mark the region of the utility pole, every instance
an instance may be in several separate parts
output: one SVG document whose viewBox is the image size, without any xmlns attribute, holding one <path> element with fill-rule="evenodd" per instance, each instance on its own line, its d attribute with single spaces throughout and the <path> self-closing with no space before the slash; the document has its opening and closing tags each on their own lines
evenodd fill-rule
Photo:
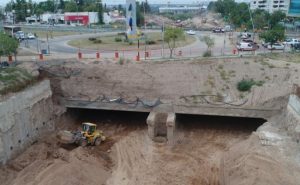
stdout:
<svg viewBox="0 0 300 185">
<path fill-rule="evenodd" d="M 163 20 L 162 29 L 162 56 L 164 59 L 164 30 L 165 30 L 164 26 L 164 22 Z"/>
<path fill-rule="evenodd" d="M 79 5 L 80 1 L 78 0 L 76 1 L 77 7 L 77 25 L 79 25 L 79 17 L 78 19 L 79 15 Z"/>
<path fill-rule="evenodd" d="M 146 54 L 147 48 L 147 44 L 146 29 L 146 18 L 145 11 L 146 13 L 145 8 L 145 2 L 143 3 L 144 13 L 144 30 L 145 34 L 144 32 L 145 42 L 145 51 L 144 53 L 145 57 L 145 61 L 146 59 Z"/>
</svg>

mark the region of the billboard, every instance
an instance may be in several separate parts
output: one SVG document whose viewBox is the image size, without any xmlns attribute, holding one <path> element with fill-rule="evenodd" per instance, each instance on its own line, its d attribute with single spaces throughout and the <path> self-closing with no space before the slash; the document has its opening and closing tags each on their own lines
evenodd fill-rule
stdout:
<svg viewBox="0 0 300 185">
<path fill-rule="evenodd" d="M 291 16 L 300 17 L 300 0 L 290 0 L 289 10 L 288 11 L 288 15 Z"/>
<path fill-rule="evenodd" d="M 137 32 L 136 15 L 136 0 L 126 0 L 126 27 L 127 31 L 126 31 L 128 39 L 136 39 L 138 37 Z"/>
</svg>

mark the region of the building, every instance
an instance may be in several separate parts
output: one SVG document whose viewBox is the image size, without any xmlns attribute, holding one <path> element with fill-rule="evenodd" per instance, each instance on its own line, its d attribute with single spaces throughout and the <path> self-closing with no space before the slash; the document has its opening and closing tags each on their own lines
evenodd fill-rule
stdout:
<svg viewBox="0 0 300 185">
<path fill-rule="evenodd" d="M 107 12 L 106 11 L 103 15 L 103 21 L 106 25 L 107 24 L 118 22 L 124 22 L 126 21 L 125 16 L 121 15 L 116 9 L 115 11 Z"/>
<path fill-rule="evenodd" d="M 180 6 L 178 7 L 159 7 L 159 13 L 171 13 L 175 14 L 190 13 L 197 13 L 204 9 L 206 9 L 206 7 L 198 6 L 194 7 L 184 6 Z"/>
<path fill-rule="evenodd" d="M 277 11 L 279 10 L 282 11 L 286 13 L 288 12 L 289 4 L 290 4 L 290 0 L 251 0 L 250 4 L 250 8 L 251 10 L 260 9 L 264 10 L 270 13 L 274 13 L 272 12 Z"/>
<path fill-rule="evenodd" d="M 288 16 L 293 17 L 300 17 L 300 0 L 290 0 L 288 11 Z"/>
<path fill-rule="evenodd" d="M 98 12 L 65 12 L 64 17 L 65 24 L 72 25 L 77 25 L 75 24 L 83 25 L 88 26 L 86 25 L 97 23 L 99 22 L 98 13 Z"/>
<path fill-rule="evenodd" d="M 49 13 L 45 13 L 41 15 L 39 20 L 40 20 L 41 23 L 54 24 L 60 24 L 64 23 L 64 14 L 59 14 Z"/>
</svg>

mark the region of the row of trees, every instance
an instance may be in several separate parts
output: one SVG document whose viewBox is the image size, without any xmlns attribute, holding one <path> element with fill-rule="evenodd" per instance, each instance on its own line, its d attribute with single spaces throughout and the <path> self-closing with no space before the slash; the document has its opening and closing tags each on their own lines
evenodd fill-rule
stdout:
<svg viewBox="0 0 300 185">
<path fill-rule="evenodd" d="M 30 0 L 14 0 L 6 5 L 5 10 L 7 12 L 15 11 L 15 20 L 18 22 L 25 21 L 25 18 L 29 16 L 34 15 L 40 16 L 42 14 L 46 12 L 51 12 L 55 13 L 60 12 L 75 12 L 79 11 L 79 12 L 83 11 L 90 12 L 99 12 L 99 17 L 100 23 L 103 23 L 103 13 L 112 10 L 117 10 L 125 15 L 125 8 L 121 5 L 114 6 L 112 9 L 109 9 L 105 3 L 103 6 L 102 0 L 46 0 L 42 2 L 37 3 Z M 138 0 L 136 5 L 137 9 L 137 22 L 138 26 L 144 25 L 144 18 L 143 13 L 149 13 L 151 10 L 150 6 L 147 0 L 145 2 L 139 3 Z"/>
<path fill-rule="evenodd" d="M 221 14 L 225 21 L 235 25 L 237 27 L 243 27 L 248 29 L 252 29 L 253 28 L 250 14 L 251 12 L 254 28 L 257 30 L 262 30 L 267 27 L 269 29 L 273 29 L 278 23 L 279 22 L 285 19 L 286 17 L 285 13 L 284 13 L 280 11 L 276 11 L 271 14 L 265 10 L 257 9 L 253 11 L 252 11 L 247 3 L 238 3 L 233 0 L 219 0 L 215 2 L 211 2 L 207 8 Z"/>
<path fill-rule="evenodd" d="M 6 5 L 5 10 L 7 12 L 15 11 L 15 19 L 17 22 L 21 21 L 25 21 L 25 18 L 29 16 L 34 15 L 40 16 L 42 14 L 46 12 L 51 12 L 55 13 L 60 12 L 75 12 L 80 11 L 97 12 L 99 13 L 99 17 L 100 23 L 103 23 L 103 12 L 109 10 L 105 10 L 106 4 L 103 7 L 102 0 L 47 0 L 42 2 L 36 3 L 37 2 L 32 2 L 32 0 L 14 0 L 12 1 Z"/>
</svg>

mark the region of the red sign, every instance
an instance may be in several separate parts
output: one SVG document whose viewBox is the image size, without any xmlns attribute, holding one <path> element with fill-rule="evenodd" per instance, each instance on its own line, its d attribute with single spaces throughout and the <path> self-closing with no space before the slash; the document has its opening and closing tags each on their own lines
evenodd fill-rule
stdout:
<svg viewBox="0 0 300 185">
<path fill-rule="evenodd" d="M 74 22 L 78 21 L 82 24 L 85 25 L 89 24 L 89 16 L 87 15 L 77 15 L 79 16 L 75 15 L 70 15 L 72 16 L 65 15 L 65 21 L 74 21 Z"/>
</svg>

